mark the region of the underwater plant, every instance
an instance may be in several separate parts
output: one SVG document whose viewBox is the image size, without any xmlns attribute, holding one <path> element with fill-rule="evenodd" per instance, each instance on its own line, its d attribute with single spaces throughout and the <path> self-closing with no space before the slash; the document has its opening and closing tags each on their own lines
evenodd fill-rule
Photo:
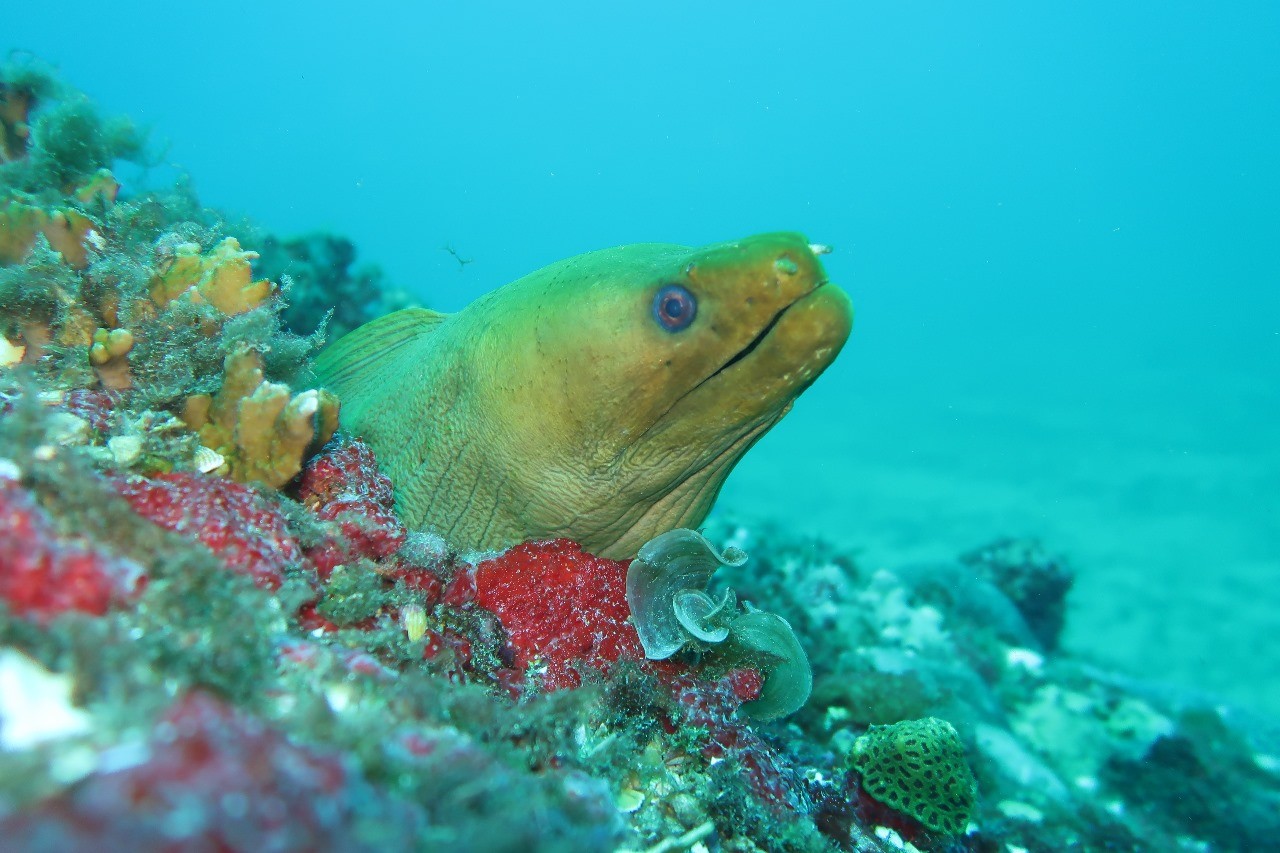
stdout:
<svg viewBox="0 0 1280 853">
<path fill-rule="evenodd" d="M 751 609 L 739 610 L 735 593 L 727 588 L 717 602 L 705 589 L 719 566 L 741 566 L 748 556 L 733 546 L 719 553 L 704 536 L 693 530 L 678 527 L 643 544 L 628 570 L 626 596 L 647 659 L 664 660 L 687 647 L 706 657 L 705 664 L 725 669 L 750 668 L 758 670 L 765 680 L 759 696 L 743 705 L 743 710 L 755 719 L 768 720 L 788 715 L 803 706 L 812 689 L 812 674 L 806 654 L 787 621 L 778 615 Z"/>
<path fill-rule="evenodd" d="M 11 58 L 0 65 L 0 186 L 35 194 L 53 187 L 65 193 L 117 159 L 137 159 L 143 154 L 143 136 L 128 119 L 121 117 L 104 118 L 87 97 L 59 81 L 50 67 L 35 58 Z"/>
<path fill-rule="evenodd" d="M 704 591 L 719 566 L 738 566 L 746 561 L 747 555 L 739 549 L 731 547 L 720 553 L 698 532 L 686 529 L 676 529 L 653 539 L 640 548 L 637 558 L 630 566 L 627 578 L 627 599 L 647 658 L 657 660 L 669 658 L 685 646 L 693 642 L 716 643 L 724 641 L 728 634 L 727 622 L 737 608 L 733 590 L 726 590 L 720 602 L 716 602 Z"/>
</svg>

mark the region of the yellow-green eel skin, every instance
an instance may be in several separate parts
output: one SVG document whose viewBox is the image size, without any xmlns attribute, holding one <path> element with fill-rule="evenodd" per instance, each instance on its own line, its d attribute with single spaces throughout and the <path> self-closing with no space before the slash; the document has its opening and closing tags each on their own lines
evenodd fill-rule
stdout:
<svg viewBox="0 0 1280 853">
<path fill-rule="evenodd" d="M 705 518 L 730 471 L 748 449 L 789 411 L 796 397 L 832 363 L 850 334 L 853 312 L 847 293 L 829 282 L 807 238 L 795 233 L 773 233 L 697 248 L 663 244 L 638 244 L 591 252 L 553 264 L 485 295 L 453 315 L 411 307 L 363 325 L 326 349 L 317 363 L 320 380 L 340 396 L 342 428 L 367 440 L 395 487 L 397 510 L 409 526 L 437 533 L 459 551 L 500 549 L 525 540 L 568 537 L 593 554 L 618 559 L 632 557 L 644 542 L 675 527 L 695 527 Z"/>
</svg>

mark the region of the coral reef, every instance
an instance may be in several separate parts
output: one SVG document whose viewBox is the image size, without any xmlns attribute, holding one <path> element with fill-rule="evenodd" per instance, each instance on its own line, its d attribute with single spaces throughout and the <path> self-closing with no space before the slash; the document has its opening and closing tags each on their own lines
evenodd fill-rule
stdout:
<svg viewBox="0 0 1280 853">
<path fill-rule="evenodd" d="M 12 162 L 25 157 L 31 141 L 30 112 L 36 101 L 52 83 L 51 78 L 39 76 L 23 75 L 15 68 L 5 68 L 0 73 L 0 163 Z"/>
<path fill-rule="evenodd" d="M 1066 613 L 1066 597 L 1074 580 L 1074 574 L 1062 557 L 1049 554 L 1039 542 L 1004 538 L 959 556 L 960 562 L 979 570 L 1004 593 L 1019 611 L 1043 649 L 1055 650 L 1062 631 Z"/>
<path fill-rule="evenodd" d="M 168 530 L 192 536 L 216 555 L 225 567 L 253 578 L 256 583 L 268 589 L 279 588 L 289 570 L 301 564 L 303 555 L 280 510 L 265 497 L 249 488 L 222 478 L 190 472 L 174 472 L 150 478 L 132 477 L 116 481 L 116 490 L 139 515 Z"/>
<path fill-rule="evenodd" d="M 84 269 L 89 263 L 88 248 L 100 239 L 93 220 L 75 208 L 65 207 L 44 208 L 27 202 L 20 196 L 11 196 L 0 201 L 0 264 L 20 263 L 30 257 L 39 237 L 70 266 L 77 269 Z M 76 191 L 76 196 L 83 195 L 83 189 Z"/>
<path fill-rule="evenodd" d="M 298 484 L 297 499 L 314 512 L 318 519 L 338 523 L 341 535 L 328 537 L 308 551 L 307 556 L 316 566 L 322 578 L 327 578 L 336 567 L 362 557 L 376 561 L 385 560 L 398 552 L 407 541 L 407 531 L 394 513 L 394 497 L 390 480 L 379 472 L 372 452 L 363 441 L 338 438 L 311 460 Z M 429 572 L 426 576 L 438 591 L 438 581 Z M 388 569 L 391 573 L 407 570 Z"/>
<path fill-rule="evenodd" d="M 639 639 L 628 620 L 630 615 L 623 595 L 625 564 L 584 554 L 578 544 L 565 540 L 519 545 L 499 557 L 481 562 L 474 570 L 475 604 L 494 613 L 506 628 L 514 666 L 523 671 L 535 670 L 546 688 L 554 690 L 581 684 L 580 666 L 605 671 L 619 659 L 639 660 L 642 656 Z"/>
<path fill-rule="evenodd" d="M 51 68 L 36 59 L 14 56 L 0 66 L 0 185 L 36 194 L 50 187 L 66 192 L 118 158 L 134 159 L 142 153 L 142 137 L 126 118 L 102 118 L 87 97 L 60 82 Z"/>
<path fill-rule="evenodd" d="M 1221 715 L 1200 709 L 1182 715 L 1175 730 L 1157 737 L 1143 754 L 1133 757 L 1111 756 L 1101 774 L 1108 785 L 1135 806 L 1137 820 L 1146 825 L 1142 834 L 1153 838 L 1162 832 L 1202 840 L 1216 849 L 1259 850 L 1273 844 L 1280 824 L 1280 799 L 1275 790 L 1275 762 L 1260 761 L 1248 743 L 1223 722 Z"/>
<path fill-rule="evenodd" d="M 184 694 L 164 715 L 146 744 L 139 747 L 141 761 L 118 770 L 92 772 L 77 786 L 1 823 L 6 841 L 20 848 L 195 849 L 414 849 L 413 839 L 427 829 L 426 815 L 408 803 L 372 789 L 340 755 L 293 745 L 284 735 L 204 692 Z"/>
<path fill-rule="evenodd" d="M 326 442 L 337 426 L 337 399 L 321 389 L 294 391 L 289 384 L 304 378 L 306 355 L 319 344 L 281 331 L 278 315 L 282 307 L 276 284 L 251 276 L 255 253 L 243 251 L 235 237 L 221 235 L 222 222 L 189 199 L 151 196 L 123 199 L 108 169 L 115 157 L 138 152 L 136 140 L 125 146 L 125 123 L 102 119 L 80 95 L 25 67 L 0 69 L 0 114 L 5 115 L 7 140 L 21 135 L 23 145 L 0 169 L 0 323 L 9 365 L 27 365 L 49 395 L 101 389 L 123 392 L 111 405 L 134 429 L 132 435 L 105 436 L 114 457 L 137 462 L 146 444 L 146 462 L 154 468 L 220 469 L 233 478 L 279 487 L 297 474 L 307 451 Z M 148 440 L 139 425 L 168 421 L 180 402 L 187 425 L 201 440 Z"/>
<path fill-rule="evenodd" d="M 381 310 L 374 280 L 347 272 L 353 252 L 327 237 L 268 247 L 236 234 L 185 191 L 132 195 L 100 171 L 129 149 L 129 134 L 35 64 L 0 69 L 0 203 L 5 250 L 0 269 L 0 704 L 0 837 L 13 846 L 260 849 L 675 850 L 775 851 L 1265 849 L 1280 832 L 1280 735 L 1204 698 L 1178 694 L 1101 670 L 1057 647 L 1072 574 L 1062 559 L 1030 543 L 1004 539 L 941 563 L 865 567 L 851 555 L 768 524 L 713 518 L 703 532 L 677 531 L 646 545 L 638 562 L 603 559 L 566 540 L 523 543 L 503 553 L 459 554 L 438 536 L 406 530 L 370 447 L 333 431 L 336 403 L 307 379 L 316 342 L 284 330 L 285 296 L 296 294 L 305 310 L 285 322 L 297 332 L 318 328 L 334 293 L 361 295 L 360 312 Z"/>
<path fill-rule="evenodd" d="M 115 557 L 98 549 L 87 539 L 59 535 L 52 519 L 8 474 L 13 472 L 0 471 L 0 557 L 4 569 L 0 574 L 0 597 L 15 614 L 46 622 L 56 615 L 72 611 L 101 615 L 113 604 L 124 600 L 130 595 L 142 575 L 142 568 L 127 559 Z"/>
<path fill-rule="evenodd" d="M 181 243 L 171 246 L 163 253 L 162 260 L 152 279 L 150 294 L 152 301 L 158 309 L 163 309 L 176 299 L 184 298 L 196 305 L 208 303 L 224 315 L 233 316 L 247 312 L 263 304 L 273 293 L 274 287 L 268 279 L 253 280 L 251 262 L 258 255 L 242 250 L 236 237 L 227 237 L 203 253 L 198 243 Z"/>
<path fill-rule="evenodd" d="M 49 69 L 38 62 L 11 60 L 0 67 L 0 265 L 25 262 L 40 242 L 57 252 L 68 265 L 81 270 L 89 264 L 89 250 L 100 241 L 100 213 L 114 200 L 119 187 L 106 169 L 116 158 L 135 158 L 141 153 L 141 139 L 127 120 L 102 118 L 86 97 L 60 84 Z"/>
</svg>

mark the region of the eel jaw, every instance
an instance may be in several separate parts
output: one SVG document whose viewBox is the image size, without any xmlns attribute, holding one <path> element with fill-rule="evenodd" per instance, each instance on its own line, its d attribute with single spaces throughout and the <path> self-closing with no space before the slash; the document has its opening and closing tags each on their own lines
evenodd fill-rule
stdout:
<svg viewBox="0 0 1280 853">
<path fill-rule="evenodd" d="M 824 280 L 816 283 L 811 290 L 799 296 L 776 312 L 749 343 L 702 382 L 706 382 L 729 369 L 746 358 L 762 344 L 778 324 L 787 312 L 800 302 L 828 283 Z"/>
<path fill-rule="evenodd" d="M 822 283 L 780 310 L 742 350 L 685 395 L 627 449 L 622 467 L 614 472 L 613 482 L 631 486 L 647 481 L 651 484 L 670 478 L 667 488 L 650 489 L 661 494 L 638 518 L 626 518 L 621 530 L 610 529 L 602 554 L 631 556 L 645 540 L 674 527 L 695 526 L 705 517 L 730 472 L 744 454 L 792 408 L 794 401 L 836 357 L 851 331 L 852 312 L 847 295 L 839 287 Z"/>
<path fill-rule="evenodd" d="M 835 284 L 823 283 L 800 296 L 779 312 L 750 343 L 714 372 L 680 397 L 658 420 L 636 438 L 625 454 L 628 465 L 646 465 L 670 460 L 672 448 L 683 448 L 681 466 L 686 471 L 697 470 L 742 436 L 766 422 L 774 423 L 789 410 L 793 401 L 831 364 L 846 341 L 851 330 L 853 312 L 847 294 Z"/>
<path fill-rule="evenodd" d="M 845 292 L 835 285 L 822 281 L 781 310 L 767 323 L 752 341 L 695 389 L 714 396 L 729 395 L 761 404 L 755 408 L 758 414 L 786 405 L 811 384 L 833 361 L 848 338 L 852 324 L 852 308 Z M 699 392 L 688 396 L 703 396 Z"/>
</svg>

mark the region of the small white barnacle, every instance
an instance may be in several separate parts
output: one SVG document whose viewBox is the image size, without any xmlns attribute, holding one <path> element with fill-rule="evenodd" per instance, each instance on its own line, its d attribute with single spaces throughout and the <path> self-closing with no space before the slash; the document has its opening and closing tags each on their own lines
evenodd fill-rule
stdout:
<svg viewBox="0 0 1280 853">
<path fill-rule="evenodd" d="M 407 638 L 412 642 L 416 642 L 425 636 L 428 622 L 425 609 L 421 604 L 411 603 L 402 608 L 400 615 L 402 627 L 404 628 Z"/>
<path fill-rule="evenodd" d="M 196 451 L 194 461 L 198 471 L 202 473 L 209 473 L 214 472 L 225 465 L 226 461 L 224 457 L 216 451 L 201 444 Z"/>
</svg>

